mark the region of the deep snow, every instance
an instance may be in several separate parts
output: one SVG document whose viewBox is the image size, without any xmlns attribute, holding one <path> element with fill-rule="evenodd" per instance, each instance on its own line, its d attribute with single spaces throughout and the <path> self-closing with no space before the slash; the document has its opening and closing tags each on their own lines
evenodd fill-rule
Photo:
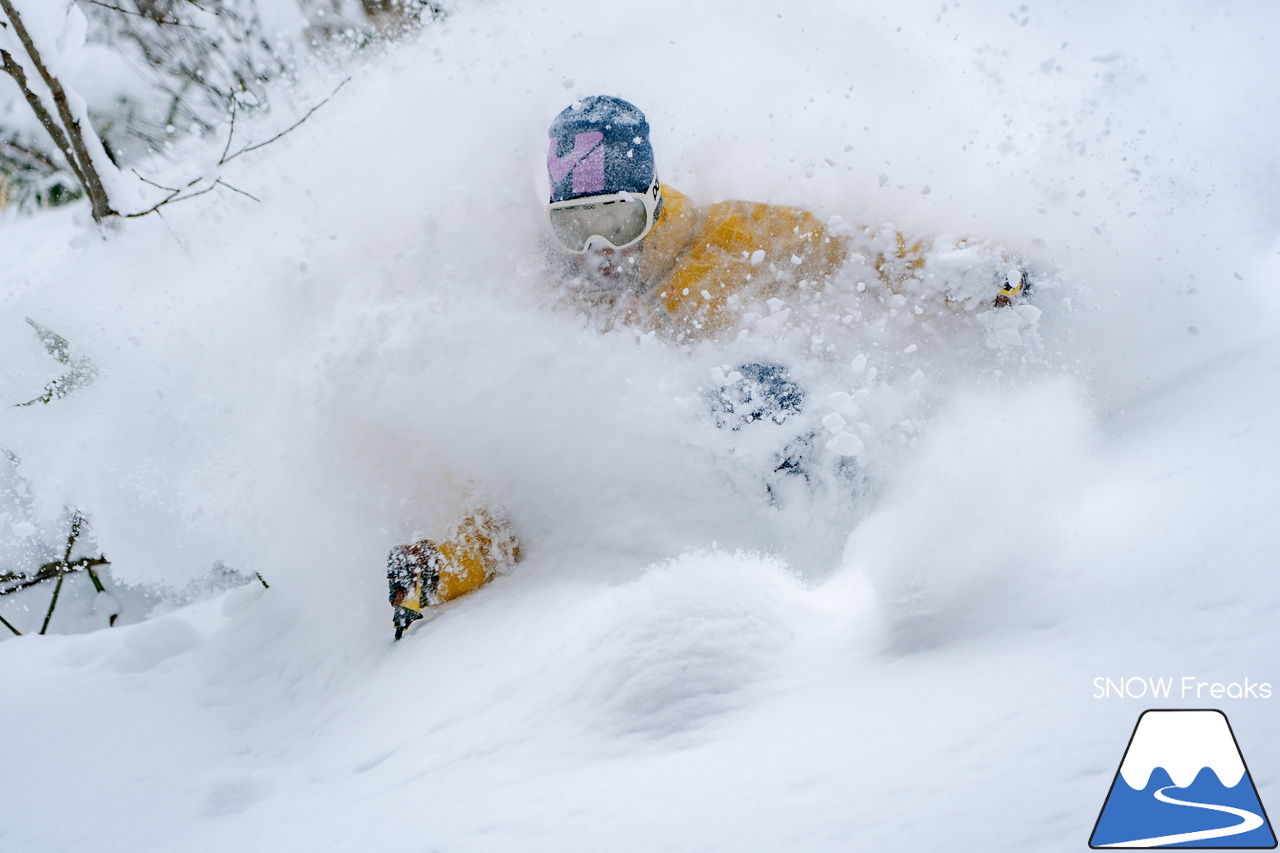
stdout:
<svg viewBox="0 0 1280 853">
<path fill-rule="evenodd" d="M 1094 699 L 1094 677 L 1155 676 L 1280 683 L 1273 661 L 1278 635 L 1275 379 L 1280 353 L 1274 313 L 1280 226 L 1278 10 L 1268 4 L 1026 4 L 654 4 L 465 4 L 446 24 L 357 68 L 337 99 L 282 141 L 237 161 L 227 178 L 263 200 L 214 193 L 99 237 L 82 209 L 0 221 L 0 400 L 27 401 L 59 371 L 22 318 L 53 327 L 101 368 L 97 383 L 44 407 L 0 409 L 0 444 L 17 455 L 32 498 L 9 522 L 53 538 L 64 505 L 84 508 L 118 581 L 184 587 L 218 562 L 268 579 L 120 628 L 0 641 L 0 720 L 5 732 L 0 844 L 5 851 L 297 849 L 522 850 L 1060 850 L 1083 848 L 1143 700 Z M 925 333 L 851 291 L 832 298 L 848 311 L 803 333 L 693 349 L 597 330 L 557 299 L 540 255 L 543 129 L 571 97 L 597 91 L 627 96 L 649 113 L 662 178 L 701 200 L 738 197 L 795 204 L 851 222 L 997 239 L 1045 271 L 1038 322 L 1008 339 L 987 316 Z M 821 489 L 768 506 L 758 480 L 783 432 L 736 436 L 708 423 L 705 396 L 714 372 L 765 355 L 788 363 L 808 387 L 807 425 L 842 410 L 867 427 L 857 482 L 841 481 L 828 454 Z M 381 565 L 388 546 L 425 533 L 472 480 L 513 512 L 529 555 L 517 569 L 392 645 Z M 1279 793 L 1280 744 L 1267 727 L 1273 700 L 1223 700 L 1264 804 Z M 153 165 L 160 180 L 218 156 L 217 139 L 174 163 Z M 291 121 L 280 112 L 236 133 L 264 139 Z M 314 101 L 332 91 L 335 71 L 313 71 Z"/>
</svg>

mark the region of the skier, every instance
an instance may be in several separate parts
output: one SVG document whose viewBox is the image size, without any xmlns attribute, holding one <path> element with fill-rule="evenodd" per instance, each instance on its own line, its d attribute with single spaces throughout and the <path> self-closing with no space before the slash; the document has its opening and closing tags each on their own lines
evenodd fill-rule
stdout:
<svg viewBox="0 0 1280 853">
<path fill-rule="evenodd" d="M 565 265 L 577 297 L 610 315 L 613 322 L 657 331 L 674 340 L 707 339 L 735 333 L 744 312 L 805 283 L 815 289 L 840 270 L 849 252 L 849 234 L 834 234 L 810 212 L 788 206 L 728 200 L 700 209 L 683 194 L 657 180 L 647 121 L 639 109 L 616 97 L 598 96 L 584 98 L 560 113 L 551 125 L 548 161 L 551 195 L 547 210 L 552 236 L 571 262 Z M 891 289 L 924 266 L 928 241 L 909 241 L 895 231 L 875 262 L 878 273 Z M 1017 267 L 993 285 L 989 298 L 997 305 L 1007 305 L 1024 294 L 1027 276 Z"/>
<path fill-rule="evenodd" d="M 624 325 L 657 333 L 674 342 L 715 339 L 735 335 L 752 307 L 806 287 L 816 291 L 842 268 L 850 253 L 850 232 L 837 233 L 807 211 L 783 205 L 728 200 L 702 208 L 658 179 L 646 116 L 635 106 L 616 97 L 592 95 L 563 110 L 551 124 L 547 165 L 552 195 L 546 209 L 560 268 L 571 295 L 608 326 Z M 491 508 L 472 510 L 445 538 L 396 547 L 389 555 L 388 573 L 397 637 L 427 607 L 468 592 L 514 563 L 519 554 L 509 519 Z M 803 393 L 781 364 L 741 364 L 736 388 L 720 390 L 716 423 L 736 429 L 750 421 L 768 418 L 779 424 L 801 409 Z M 930 245 L 893 232 L 881 240 L 873 268 L 892 291 L 924 268 Z M 993 279 L 986 299 L 999 308 L 1026 297 L 1031 287 L 1022 267 L 1010 259 L 1010 269 Z M 789 458 L 779 468 L 796 464 Z"/>
</svg>

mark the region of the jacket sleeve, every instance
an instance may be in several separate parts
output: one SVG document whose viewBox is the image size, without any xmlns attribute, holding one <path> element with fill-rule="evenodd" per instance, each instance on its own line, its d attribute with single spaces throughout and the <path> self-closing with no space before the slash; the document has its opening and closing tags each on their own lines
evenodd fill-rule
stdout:
<svg viewBox="0 0 1280 853">
<path fill-rule="evenodd" d="M 970 311 L 983 308 L 1007 306 L 1030 295 L 1031 281 L 1024 260 L 1001 244 L 964 237 L 944 236 L 916 239 L 906 237 L 899 232 L 881 233 L 879 244 L 881 249 L 875 257 L 875 270 L 891 291 L 902 294 L 921 293 L 939 296 L 950 309 Z"/>
<path fill-rule="evenodd" d="M 703 334 L 715 334 L 735 326 L 744 313 L 804 281 L 817 282 L 838 271 L 846 256 L 846 242 L 834 236 L 809 212 L 783 206 L 729 200 L 711 207 L 695 232 L 685 252 L 659 284 L 656 295 L 662 307 L 684 325 Z"/>
<path fill-rule="evenodd" d="M 510 520 L 503 514 L 488 507 L 476 507 L 463 520 L 438 543 L 439 556 L 437 592 L 438 601 L 447 601 L 474 590 L 495 576 L 507 572 L 520 559 L 520 551 Z"/>
</svg>

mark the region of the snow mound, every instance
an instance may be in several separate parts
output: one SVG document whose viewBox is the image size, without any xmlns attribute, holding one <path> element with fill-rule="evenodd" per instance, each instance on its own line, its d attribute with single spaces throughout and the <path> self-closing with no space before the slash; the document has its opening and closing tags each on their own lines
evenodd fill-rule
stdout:
<svg viewBox="0 0 1280 853">
<path fill-rule="evenodd" d="M 1068 500 L 1091 465 L 1093 424 L 1078 387 L 1068 380 L 1055 380 L 1009 393 L 972 392 L 958 396 L 948 411 L 938 416 L 914 458 L 893 485 L 880 508 L 850 535 L 844 559 L 846 567 L 864 571 L 870 578 L 894 627 L 894 641 L 908 647 L 933 644 L 959 635 L 1000 626 L 1014 615 L 1011 609 L 1034 574 L 1045 571 L 1045 558 L 1070 534 L 1059 521 L 1054 507 Z"/>
<path fill-rule="evenodd" d="M 765 557 L 714 551 L 689 554 L 650 569 L 635 580 L 609 592 L 598 601 L 579 638 L 583 668 L 578 674 L 579 698 L 589 706 L 599 725 L 608 731 L 664 735 L 686 729 L 747 703 L 741 691 L 781 667 L 783 654 L 793 638 L 798 611 L 805 608 L 803 588 L 781 563 Z"/>
</svg>

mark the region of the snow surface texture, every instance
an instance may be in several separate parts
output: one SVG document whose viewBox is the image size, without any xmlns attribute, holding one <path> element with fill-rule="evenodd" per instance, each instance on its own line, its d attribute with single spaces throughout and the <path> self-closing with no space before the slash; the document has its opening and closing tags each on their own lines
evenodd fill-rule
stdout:
<svg viewBox="0 0 1280 853">
<path fill-rule="evenodd" d="M 48 406 L 0 409 L 0 436 L 27 487 L 1 507 L 14 537 L 54 536 L 65 505 L 85 509 L 118 581 L 183 588 L 220 564 L 268 579 L 130 626 L 0 642 L 0 719 L 6 731 L 0 845 L 5 851 L 282 850 L 1077 850 L 1084 845 L 1142 703 L 1092 699 L 1094 677 L 1138 674 L 1278 682 L 1275 371 L 1280 197 L 1275 6 L 1115 3 L 830 4 L 787 4 L 461 4 L 448 23 L 358 69 L 338 98 L 287 138 L 235 161 L 225 177 L 261 200 L 213 193 L 100 237 L 80 209 L 0 223 L 0 401 L 27 401 L 60 372 L 22 318 L 56 329 L 101 369 L 96 383 Z M 571 98 L 600 91 L 629 97 L 649 114 L 662 179 L 701 200 L 750 197 L 909 234 L 969 234 L 1011 249 L 1047 275 L 1033 312 L 938 314 L 857 290 L 857 261 L 828 299 L 842 311 L 806 319 L 807 303 L 770 306 L 746 341 L 688 349 L 595 327 L 555 299 L 540 252 L 546 124 Z M 519 568 L 391 644 L 382 566 L 388 546 L 430 533 L 458 495 L 480 487 L 515 516 L 528 554 Z M 716 429 L 706 399 L 737 365 L 768 358 L 787 365 L 809 394 L 797 420 Z M 1266 700 L 1227 707 L 1265 804 L 1280 765 Z M 815 486 L 768 480 L 775 452 L 811 435 Z M 236 132 L 263 140 L 291 122 L 280 112 Z M 156 181 L 180 180 L 183 164 L 156 164 Z M 337 83 L 315 71 L 315 101 Z M 217 160 L 218 140 L 191 160 Z"/>
</svg>

